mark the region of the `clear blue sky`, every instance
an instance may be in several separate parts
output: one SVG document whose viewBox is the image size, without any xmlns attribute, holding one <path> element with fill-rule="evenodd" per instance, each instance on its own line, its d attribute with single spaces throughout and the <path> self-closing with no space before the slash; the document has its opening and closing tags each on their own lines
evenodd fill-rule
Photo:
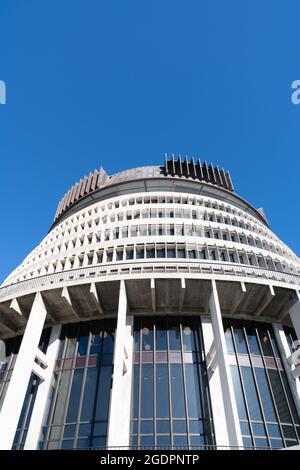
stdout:
<svg viewBox="0 0 300 470">
<path fill-rule="evenodd" d="M 291 104 L 291 82 L 300 78 L 299 31 L 300 1 L 252 0 L 187 0 L 116 1 L 88 0 L 0 0 L 0 79 L 7 83 L 7 105 L 0 105 L 0 194 L 1 198 L 0 263 L 0 281 L 43 239 L 51 224 L 57 203 L 68 188 L 82 176 L 102 165 L 110 173 L 130 167 L 161 163 L 164 152 L 194 155 L 229 169 L 238 193 L 257 207 L 264 207 L 273 231 L 300 255 L 299 226 L 299 181 L 300 106 Z"/>
</svg>

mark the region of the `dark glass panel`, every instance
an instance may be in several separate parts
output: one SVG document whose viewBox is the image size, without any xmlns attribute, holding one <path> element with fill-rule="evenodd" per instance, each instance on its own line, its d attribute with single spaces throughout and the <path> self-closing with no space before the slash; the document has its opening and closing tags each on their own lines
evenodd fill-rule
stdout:
<svg viewBox="0 0 300 470">
<path fill-rule="evenodd" d="M 168 435 L 157 435 L 156 440 L 156 442 L 157 446 L 168 447 L 170 446 L 171 442 L 170 436 Z"/>
<path fill-rule="evenodd" d="M 247 337 L 250 353 L 254 355 L 261 355 L 260 349 L 257 336 L 256 334 L 256 330 L 254 326 L 247 326 L 246 329 Z"/>
<path fill-rule="evenodd" d="M 84 438 L 82 439 L 78 439 L 77 441 L 76 448 L 81 449 L 86 449 L 90 447 L 91 446 L 90 441 L 90 439 L 88 438 Z"/>
<path fill-rule="evenodd" d="M 154 430 L 154 424 L 153 420 L 141 420 L 140 429 L 140 433 L 143 434 L 153 434 Z"/>
<path fill-rule="evenodd" d="M 225 331 L 225 339 L 227 348 L 227 352 L 230 354 L 234 354 L 235 353 L 233 341 L 232 336 L 231 330 L 228 326 Z"/>
<path fill-rule="evenodd" d="M 247 448 L 251 448 L 253 447 L 253 443 L 251 438 L 249 437 L 242 437 L 244 447 Z"/>
<path fill-rule="evenodd" d="M 194 329 L 193 324 L 192 322 L 187 322 L 185 321 L 182 326 L 182 332 L 183 350 L 186 351 L 196 351 L 197 349 L 196 344 L 195 337 L 197 333 Z"/>
<path fill-rule="evenodd" d="M 134 331 L 134 343 L 135 345 L 134 350 L 137 352 L 141 351 L 140 350 L 140 331 L 139 329 Z"/>
<path fill-rule="evenodd" d="M 289 405 L 292 413 L 293 419 L 295 424 L 299 424 L 299 418 L 295 404 L 292 395 L 291 390 L 284 371 L 280 372 L 280 373 L 284 387 L 288 400 Z"/>
<path fill-rule="evenodd" d="M 297 437 L 293 426 L 285 425 L 283 425 L 282 428 L 283 434 L 285 439 L 297 439 Z"/>
<path fill-rule="evenodd" d="M 153 418 L 154 408 L 154 402 L 153 404 L 154 396 L 153 389 L 154 385 L 153 380 L 153 364 L 146 364 L 142 366 L 141 389 L 141 418 Z"/>
<path fill-rule="evenodd" d="M 254 439 L 255 445 L 255 447 L 260 448 L 267 448 L 269 447 L 268 440 L 265 438 L 256 438 Z"/>
<path fill-rule="evenodd" d="M 102 435 L 106 435 L 107 431 L 107 423 L 105 422 L 101 422 L 99 423 L 95 423 L 93 431 L 93 434 L 96 436 Z"/>
<path fill-rule="evenodd" d="M 282 439 L 270 439 L 271 447 L 276 449 L 280 449 L 284 447 L 283 444 L 283 443 Z"/>
<path fill-rule="evenodd" d="M 95 447 L 104 447 L 106 444 L 106 438 L 104 437 L 95 437 L 92 441 L 92 446 Z"/>
<path fill-rule="evenodd" d="M 78 344 L 77 355 L 81 356 L 85 356 L 87 354 L 87 350 L 89 337 L 89 327 L 86 325 L 82 325 L 81 323 L 80 330 L 80 335 L 78 340 Z"/>
<path fill-rule="evenodd" d="M 167 434 L 170 433 L 170 421 L 168 420 L 157 420 L 156 423 L 156 429 L 157 433 Z"/>
<path fill-rule="evenodd" d="M 101 368 L 100 374 L 100 378 L 98 388 L 97 397 L 96 412 L 95 419 L 100 421 L 102 420 L 104 421 L 108 419 L 109 404 L 110 398 L 111 383 L 112 373 L 112 366 L 106 366 Z"/>
<path fill-rule="evenodd" d="M 152 323 L 148 322 L 143 322 L 142 335 L 142 350 L 145 351 L 153 351 L 153 327 Z"/>
<path fill-rule="evenodd" d="M 174 446 L 186 446 L 188 444 L 187 440 L 187 436 L 185 435 L 174 435 L 173 438 L 173 442 Z"/>
<path fill-rule="evenodd" d="M 154 446 L 154 436 L 152 435 L 141 435 L 140 438 L 140 445 L 143 446 L 147 447 L 147 446 L 151 447 Z"/>
<path fill-rule="evenodd" d="M 270 437 L 279 438 L 281 438 L 281 434 L 279 426 L 276 424 L 269 424 L 267 425 L 268 431 L 268 433 Z"/>
<path fill-rule="evenodd" d="M 268 370 L 268 374 L 270 379 L 272 389 L 276 405 L 279 416 L 281 422 L 288 423 L 292 423 L 291 415 L 290 414 L 287 403 L 282 386 L 278 372 L 275 370 Z"/>
<path fill-rule="evenodd" d="M 56 425 L 63 424 L 66 408 L 67 407 L 68 389 L 70 381 L 71 375 L 71 371 L 67 370 L 69 371 L 62 371 L 59 386 L 58 394 L 56 398 L 56 405 L 53 419 L 52 420 L 52 424 Z"/>
<path fill-rule="evenodd" d="M 203 432 L 203 421 L 199 420 L 189 420 L 189 432 L 193 434 L 202 434 Z"/>
<path fill-rule="evenodd" d="M 185 417 L 185 408 L 184 393 L 183 382 L 182 365 L 172 364 L 171 367 L 171 382 L 172 404 L 172 413 L 173 417 Z"/>
<path fill-rule="evenodd" d="M 199 446 L 200 449 L 204 446 L 205 442 L 205 438 L 203 436 L 197 435 L 193 435 L 191 436 L 190 437 L 190 444 L 193 448 Z"/>
<path fill-rule="evenodd" d="M 77 419 L 78 411 L 78 407 L 80 396 L 82 384 L 83 375 L 84 371 L 83 369 L 78 369 L 74 371 L 72 382 L 71 394 L 70 394 L 68 410 L 66 420 L 67 423 L 75 422 Z"/>
<path fill-rule="evenodd" d="M 135 366 L 134 364 L 134 374 L 133 381 L 134 379 L 133 390 L 133 395 L 132 399 L 133 407 L 133 418 L 138 418 L 139 395 L 139 374 L 140 366 L 136 364 Z"/>
<path fill-rule="evenodd" d="M 262 346 L 263 354 L 266 356 L 274 356 L 273 354 L 272 347 L 268 333 L 268 331 L 265 327 L 265 329 L 260 328 L 258 332 L 260 340 L 261 348 Z"/>
<path fill-rule="evenodd" d="M 74 441 L 72 440 L 63 440 L 61 445 L 61 449 L 72 449 L 74 444 Z"/>
<path fill-rule="evenodd" d="M 90 351 L 90 355 L 99 354 L 99 353 L 101 350 L 101 337 L 98 335 L 100 334 L 96 334 L 92 336 L 91 340 Z"/>
<path fill-rule="evenodd" d="M 156 323 L 156 350 L 160 351 L 161 350 L 167 350 L 167 322 L 165 321 L 160 321 Z"/>
<path fill-rule="evenodd" d="M 73 438 L 75 434 L 76 425 L 66 425 L 64 429 L 64 432 L 63 437 L 66 438 Z"/>
<path fill-rule="evenodd" d="M 81 424 L 79 427 L 78 435 L 81 437 L 86 436 L 90 436 L 91 432 L 91 424 L 90 424 L 84 423 L 86 424 Z"/>
<path fill-rule="evenodd" d="M 186 390 L 187 396 L 188 414 L 190 418 L 202 418 L 202 406 L 201 408 L 202 401 L 200 393 L 199 380 L 199 372 L 197 364 L 187 364 L 185 366 Z"/>
<path fill-rule="evenodd" d="M 255 373 L 262 404 L 263 409 L 266 421 L 276 422 L 277 420 L 275 409 L 273 401 L 269 387 L 265 370 L 261 368 L 255 368 Z"/>
<path fill-rule="evenodd" d="M 173 420 L 173 433 L 176 434 L 185 434 L 187 433 L 187 429 L 186 420 Z"/>
<path fill-rule="evenodd" d="M 262 421 L 262 416 L 256 391 L 253 377 L 251 367 L 241 367 L 241 372 L 242 374 L 245 391 L 250 417 L 253 420 L 257 420 Z"/>
<path fill-rule="evenodd" d="M 172 350 L 180 350 L 181 348 L 180 335 L 180 331 L 179 322 L 177 321 L 175 322 L 169 322 L 169 348 Z"/>
<path fill-rule="evenodd" d="M 239 374 L 237 366 L 230 366 L 232 377 L 235 395 L 236 402 L 238 410 L 238 414 L 240 419 L 245 420 L 247 419 L 247 415 L 246 410 L 243 393 Z"/>
<path fill-rule="evenodd" d="M 241 432 L 243 436 L 246 436 L 251 435 L 250 428 L 248 422 L 240 422 Z"/>
<path fill-rule="evenodd" d="M 253 434 L 254 436 L 265 437 L 266 435 L 265 428 L 263 424 L 261 423 L 256 423 L 252 422 L 252 428 Z"/>
<path fill-rule="evenodd" d="M 157 418 L 169 418 L 169 389 L 168 382 L 169 384 L 168 375 L 168 366 L 165 364 L 157 364 L 156 367 L 156 414 Z"/>
<path fill-rule="evenodd" d="M 101 331 L 100 335 L 102 338 L 102 354 L 113 354 L 114 346 L 114 332 L 109 330 L 107 331 Z"/>
<path fill-rule="evenodd" d="M 247 354 L 247 349 L 245 340 L 244 333 L 242 328 L 234 328 L 234 335 L 237 352 L 243 354 Z"/>
<path fill-rule="evenodd" d="M 81 414 L 81 421 L 88 421 L 92 420 L 93 415 L 94 403 L 96 389 L 98 372 L 97 368 L 89 368 L 87 371 L 82 405 Z"/>
</svg>

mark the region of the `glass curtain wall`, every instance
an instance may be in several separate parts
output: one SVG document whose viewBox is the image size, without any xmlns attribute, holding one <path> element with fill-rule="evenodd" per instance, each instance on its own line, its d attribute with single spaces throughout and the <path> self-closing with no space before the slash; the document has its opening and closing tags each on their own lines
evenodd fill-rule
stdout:
<svg viewBox="0 0 300 470">
<path fill-rule="evenodd" d="M 169 318 L 153 320 L 139 318 L 135 319 L 134 330 L 135 344 L 131 431 L 131 447 L 180 448 L 200 448 L 214 444 L 214 435 L 206 366 L 204 356 L 201 326 L 199 318 Z"/>
<path fill-rule="evenodd" d="M 113 320 L 85 322 L 64 326 L 61 333 L 61 343 L 54 374 L 53 382 L 39 444 L 40 449 L 61 449 L 101 447 L 106 445 L 108 418 L 113 367 L 114 335 L 116 324 Z"/>
<path fill-rule="evenodd" d="M 30 422 L 31 417 L 36 396 L 40 382 L 40 379 L 36 375 L 32 373 L 30 378 L 26 392 L 25 398 L 23 404 L 16 431 L 12 448 L 14 450 L 22 450 L 24 447 Z M 38 348 L 46 355 L 49 342 L 51 332 L 51 328 L 46 328 L 48 329 L 43 330 L 39 343 Z"/>
<path fill-rule="evenodd" d="M 299 418 L 283 366 L 273 330 L 272 325 L 257 322 L 226 320 L 224 324 L 226 342 L 238 411 L 244 446 L 252 448 L 280 448 L 298 445 L 300 434 Z"/>
<path fill-rule="evenodd" d="M 0 410 L 1 410 L 7 390 L 19 350 L 22 338 L 23 337 L 18 336 L 18 337 L 0 341 Z"/>
</svg>

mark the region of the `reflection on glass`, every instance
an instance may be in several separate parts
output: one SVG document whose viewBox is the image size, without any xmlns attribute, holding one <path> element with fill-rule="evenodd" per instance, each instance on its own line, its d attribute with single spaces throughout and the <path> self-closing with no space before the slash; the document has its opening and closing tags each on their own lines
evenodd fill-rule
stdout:
<svg viewBox="0 0 300 470">
<path fill-rule="evenodd" d="M 153 400 L 154 396 L 153 389 L 154 384 L 153 379 L 153 364 L 144 364 L 142 367 L 141 390 L 141 418 L 153 418 L 153 413 L 154 407 Z"/>
<path fill-rule="evenodd" d="M 168 368 L 167 364 L 157 364 L 156 367 L 156 414 L 157 418 L 169 418 L 169 391 Z"/>
<path fill-rule="evenodd" d="M 234 333 L 236 348 L 238 353 L 243 354 L 247 354 L 247 349 L 244 334 L 243 329 L 239 328 L 234 328 Z"/>
<path fill-rule="evenodd" d="M 184 389 L 183 387 L 182 366 L 178 364 L 171 364 L 171 382 L 172 404 L 172 413 L 173 417 L 185 417 Z"/>
</svg>

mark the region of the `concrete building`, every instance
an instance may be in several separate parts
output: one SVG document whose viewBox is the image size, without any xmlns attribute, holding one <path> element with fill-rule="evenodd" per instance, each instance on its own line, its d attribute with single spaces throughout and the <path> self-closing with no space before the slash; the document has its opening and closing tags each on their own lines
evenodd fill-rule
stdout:
<svg viewBox="0 0 300 470">
<path fill-rule="evenodd" d="M 263 211 L 255 208 L 235 193 L 229 173 L 215 166 L 197 161 L 166 156 L 162 165 L 132 169 L 109 176 L 103 168 L 82 179 L 69 190 L 59 204 L 52 227 L 43 240 L 8 277 L 0 288 L 0 449 L 139 448 L 283 448 L 296 445 L 300 442 L 299 403 L 299 352 L 297 340 L 300 336 L 300 260 L 271 230 Z"/>
</svg>

